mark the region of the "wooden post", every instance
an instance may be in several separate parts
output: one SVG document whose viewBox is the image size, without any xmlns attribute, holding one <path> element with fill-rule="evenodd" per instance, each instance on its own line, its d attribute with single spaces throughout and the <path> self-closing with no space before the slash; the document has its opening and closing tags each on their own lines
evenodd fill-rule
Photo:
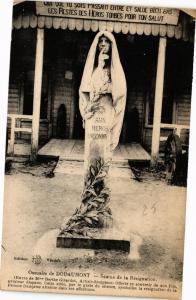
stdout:
<svg viewBox="0 0 196 300">
<path fill-rule="evenodd" d="M 14 155 L 14 151 L 15 135 L 15 124 L 16 120 L 14 115 L 11 119 L 11 129 L 10 142 L 9 153 L 12 157 Z"/>
<path fill-rule="evenodd" d="M 154 108 L 153 126 L 152 137 L 151 153 L 152 159 L 152 163 L 154 163 L 157 161 L 159 153 L 160 133 L 161 116 L 162 110 L 163 93 L 164 81 L 165 64 L 166 48 L 166 44 L 167 40 L 166 37 L 160 37 L 159 41 L 158 60 L 157 68 L 156 81 L 155 93 Z"/>
<path fill-rule="evenodd" d="M 41 99 L 42 82 L 43 66 L 44 41 L 44 29 L 39 29 L 38 27 L 37 32 L 37 37 L 36 52 L 35 65 L 34 86 L 33 107 L 33 112 L 32 129 L 31 150 L 31 161 L 35 161 L 37 157 L 38 146 L 39 134 L 40 111 Z"/>
</svg>

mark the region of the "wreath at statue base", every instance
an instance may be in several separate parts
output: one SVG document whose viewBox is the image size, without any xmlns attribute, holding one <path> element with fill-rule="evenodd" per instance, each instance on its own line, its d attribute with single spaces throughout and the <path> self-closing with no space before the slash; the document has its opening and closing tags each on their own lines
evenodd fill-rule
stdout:
<svg viewBox="0 0 196 300">
<path fill-rule="evenodd" d="M 57 239 L 57 247 L 72 248 L 95 249 L 95 250 L 102 249 L 122 251 L 129 252 L 130 248 L 130 242 L 122 239 L 123 238 L 116 238 L 117 235 L 113 233 L 113 223 L 112 212 L 109 206 L 110 198 L 110 191 L 106 184 L 106 178 L 108 173 L 110 162 L 105 163 L 102 157 L 94 160 L 93 164 L 89 168 L 85 182 L 85 186 L 82 195 L 82 199 L 80 207 L 75 209 L 74 214 L 69 219 L 64 221 Z"/>
</svg>

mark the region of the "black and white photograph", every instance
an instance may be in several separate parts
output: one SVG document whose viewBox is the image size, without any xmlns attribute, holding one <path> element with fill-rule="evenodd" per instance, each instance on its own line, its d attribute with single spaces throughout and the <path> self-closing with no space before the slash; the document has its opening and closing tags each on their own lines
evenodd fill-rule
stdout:
<svg viewBox="0 0 196 300">
<path fill-rule="evenodd" d="M 28 291 L 32 292 L 162 298 L 167 299 L 181 299 L 182 295 L 188 164 L 193 71 L 193 63 L 196 11 L 191 9 L 117 4 L 85 3 L 69 2 L 19 1 L 15 0 L 13 6 L 7 110 L 5 162 L 3 227 L 1 259 L 1 289 L 12 291 Z"/>
</svg>

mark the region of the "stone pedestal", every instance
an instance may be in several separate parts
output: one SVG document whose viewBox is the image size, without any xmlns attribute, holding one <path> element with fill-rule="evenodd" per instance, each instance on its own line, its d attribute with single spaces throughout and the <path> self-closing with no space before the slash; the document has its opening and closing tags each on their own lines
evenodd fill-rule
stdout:
<svg viewBox="0 0 196 300">
<path fill-rule="evenodd" d="M 72 217 L 62 225 L 62 229 L 61 233 L 65 237 L 70 238 L 74 237 L 79 238 L 85 238 L 83 237 L 93 238 L 99 232 L 101 228 L 110 227 L 112 224 L 112 214 L 109 206 L 110 196 L 110 191 L 108 185 L 108 172 L 112 157 L 112 154 L 110 150 L 110 124 L 112 120 L 111 116 L 114 114 L 113 110 L 111 97 L 107 95 L 101 98 L 100 101 L 99 111 L 86 121 L 85 126 L 85 150 L 84 173 L 84 189 L 81 198 L 81 203 L 80 207 L 76 209 Z"/>
<path fill-rule="evenodd" d="M 85 128 L 85 151 L 84 174 L 84 189 L 81 198 L 81 203 L 80 207 L 76 209 L 72 217 L 62 225 L 62 229 L 60 234 L 57 238 L 57 247 L 95 249 L 105 249 L 129 252 L 131 242 L 112 237 L 103 238 L 107 229 L 109 232 L 112 225 L 112 213 L 109 206 L 110 198 L 110 190 L 108 186 L 109 177 L 108 173 L 112 157 L 112 153 L 110 149 L 111 138 L 111 134 L 110 130 L 113 119 L 114 111 L 112 104 L 112 100 L 110 95 L 106 95 L 100 99 L 100 107 L 99 111 L 86 121 Z"/>
</svg>

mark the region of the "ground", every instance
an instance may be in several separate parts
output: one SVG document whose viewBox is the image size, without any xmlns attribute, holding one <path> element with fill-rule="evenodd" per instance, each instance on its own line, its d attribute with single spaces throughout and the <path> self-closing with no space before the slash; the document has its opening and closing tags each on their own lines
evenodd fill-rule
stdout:
<svg viewBox="0 0 196 300">
<path fill-rule="evenodd" d="M 142 276 L 156 277 L 165 280 L 173 280 L 181 283 L 182 276 L 183 254 L 184 220 L 186 197 L 186 188 L 168 185 L 164 179 L 164 172 L 160 169 L 156 172 L 152 169 L 133 169 L 135 176 L 129 169 L 122 169 L 120 173 L 114 171 L 115 176 L 111 176 L 111 207 L 113 212 L 115 233 L 131 241 L 131 251 L 128 257 L 117 253 L 114 260 L 114 254 L 101 251 L 94 255 L 75 256 L 67 255 L 65 249 L 55 250 L 55 238 L 64 218 L 71 216 L 74 210 L 80 203 L 80 196 L 83 184 L 82 172 L 77 172 L 78 166 L 71 165 L 72 171 L 65 174 L 52 174 L 56 161 L 32 165 L 22 162 L 14 162 L 5 180 L 5 193 L 6 203 L 3 216 L 9 215 L 9 219 L 4 230 L 4 241 L 3 246 L 6 252 L 26 257 L 31 253 L 41 252 L 42 257 L 55 256 L 62 258 L 60 266 L 64 268 L 77 268 L 98 270 L 105 273 L 122 271 Z M 53 248 L 50 249 L 49 240 L 53 238 Z M 60 267 L 53 264 L 53 268 Z"/>
</svg>

